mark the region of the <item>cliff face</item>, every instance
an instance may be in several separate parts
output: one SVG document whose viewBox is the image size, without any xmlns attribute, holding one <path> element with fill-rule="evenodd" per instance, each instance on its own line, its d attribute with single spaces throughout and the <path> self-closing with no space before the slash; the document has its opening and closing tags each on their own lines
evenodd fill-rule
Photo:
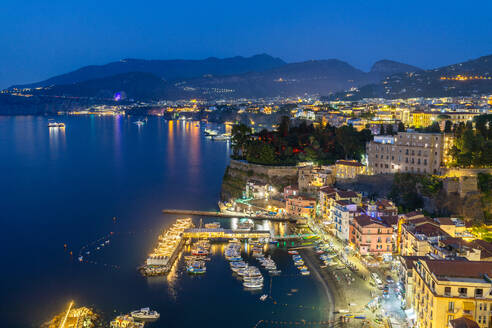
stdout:
<svg viewBox="0 0 492 328">
<path fill-rule="evenodd" d="M 282 190 L 286 186 L 294 184 L 297 184 L 297 167 L 293 166 L 294 167 L 287 166 L 283 167 L 279 166 L 266 166 L 231 160 L 230 164 L 226 169 L 223 179 L 221 191 L 221 200 L 226 201 L 236 198 L 241 197 L 244 189 L 248 180 L 256 180 L 266 184 L 270 184 L 278 190 Z"/>
</svg>

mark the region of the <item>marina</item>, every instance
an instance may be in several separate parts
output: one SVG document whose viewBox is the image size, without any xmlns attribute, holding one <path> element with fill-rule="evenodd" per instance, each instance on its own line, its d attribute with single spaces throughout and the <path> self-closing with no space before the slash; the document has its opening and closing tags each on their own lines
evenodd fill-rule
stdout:
<svg viewBox="0 0 492 328">
<path fill-rule="evenodd" d="M 179 252 L 184 244 L 183 233 L 185 230 L 194 226 L 190 218 L 185 218 L 183 219 L 177 219 L 175 223 L 159 237 L 158 245 L 146 260 L 146 264 L 139 270 L 145 275 L 156 275 L 168 273 L 172 266 Z"/>
</svg>

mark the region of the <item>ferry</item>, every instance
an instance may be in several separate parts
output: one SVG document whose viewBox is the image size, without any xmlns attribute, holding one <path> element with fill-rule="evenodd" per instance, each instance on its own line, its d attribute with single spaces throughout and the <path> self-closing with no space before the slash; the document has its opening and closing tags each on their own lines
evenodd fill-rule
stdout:
<svg viewBox="0 0 492 328">
<path fill-rule="evenodd" d="M 160 315 L 158 312 L 147 307 L 148 308 L 143 308 L 139 310 L 133 311 L 130 313 L 133 318 L 138 320 L 147 321 L 151 321 L 159 319 Z"/>
<path fill-rule="evenodd" d="M 56 122 L 52 120 L 51 119 L 48 123 L 48 127 L 53 128 L 65 128 L 65 124 L 64 123 Z"/>
</svg>

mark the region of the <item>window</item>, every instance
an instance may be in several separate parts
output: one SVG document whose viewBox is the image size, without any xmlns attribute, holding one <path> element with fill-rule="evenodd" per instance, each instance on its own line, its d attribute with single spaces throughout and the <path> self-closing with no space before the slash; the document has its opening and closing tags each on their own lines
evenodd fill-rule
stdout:
<svg viewBox="0 0 492 328">
<path fill-rule="evenodd" d="M 448 305 L 448 312 L 454 312 L 454 302 L 449 302 Z M 448 317 L 449 319 L 449 316 Z"/>
<path fill-rule="evenodd" d="M 483 296 L 483 289 L 477 289 L 479 288 L 475 289 L 475 297 L 478 298 L 482 298 Z"/>
<path fill-rule="evenodd" d="M 458 288 L 458 290 L 459 296 L 464 297 L 468 296 L 467 295 L 467 288 Z"/>
<path fill-rule="evenodd" d="M 450 296 L 451 294 L 451 287 L 445 287 L 444 294 L 446 296 Z"/>
<path fill-rule="evenodd" d="M 452 315 L 448 315 L 447 319 L 448 325 L 450 321 L 454 319 L 454 316 Z"/>
</svg>

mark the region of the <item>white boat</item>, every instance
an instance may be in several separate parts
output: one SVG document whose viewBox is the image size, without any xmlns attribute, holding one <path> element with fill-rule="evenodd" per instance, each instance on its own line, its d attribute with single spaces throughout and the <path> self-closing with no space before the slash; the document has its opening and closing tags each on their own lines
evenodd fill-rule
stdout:
<svg viewBox="0 0 492 328">
<path fill-rule="evenodd" d="M 267 299 L 268 295 L 266 294 L 262 294 L 264 295 L 260 296 L 260 300 L 263 301 L 265 301 Z"/>
<path fill-rule="evenodd" d="M 53 128 L 65 128 L 65 124 L 63 123 L 53 121 L 49 121 L 48 123 L 48 127 Z"/>
<path fill-rule="evenodd" d="M 209 136 L 216 136 L 218 135 L 218 131 L 206 128 L 204 131 L 205 134 Z"/>
<path fill-rule="evenodd" d="M 158 312 L 147 307 L 148 308 L 143 308 L 139 310 L 133 311 L 130 313 L 132 317 L 138 320 L 147 321 L 156 320 L 161 316 Z"/>
<path fill-rule="evenodd" d="M 79 256 L 78 259 L 81 263 L 83 260 L 83 256 Z"/>
<path fill-rule="evenodd" d="M 138 126 L 142 126 L 146 123 L 142 122 L 144 121 L 138 120 L 132 123 L 136 124 Z"/>
<path fill-rule="evenodd" d="M 219 141 L 226 140 L 230 140 L 231 138 L 231 134 L 225 133 L 224 134 L 216 135 L 213 137 L 213 140 Z"/>
<path fill-rule="evenodd" d="M 244 281 L 243 284 L 244 287 L 254 289 L 261 289 L 263 287 L 263 283 L 261 282 L 254 282 Z"/>
</svg>

